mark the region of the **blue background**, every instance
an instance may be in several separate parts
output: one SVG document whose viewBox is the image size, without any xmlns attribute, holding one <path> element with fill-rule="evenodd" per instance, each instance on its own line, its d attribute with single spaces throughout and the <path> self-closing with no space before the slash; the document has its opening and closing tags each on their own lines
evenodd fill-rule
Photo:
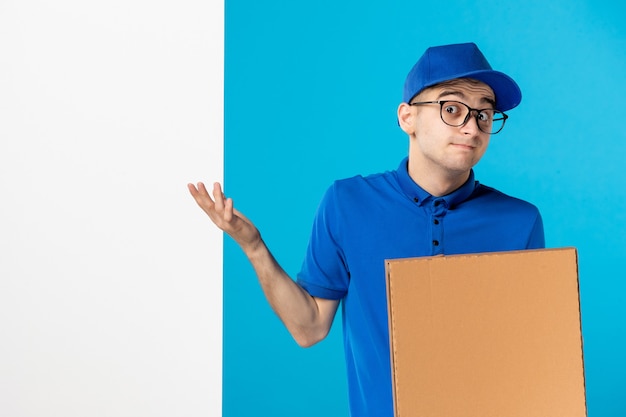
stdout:
<svg viewBox="0 0 626 417">
<path fill-rule="evenodd" d="M 575 246 L 578 250 L 588 410 L 590 417 L 626 416 L 626 343 L 624 263 L 626 256 L 626 192 L 624 184 L 626 63 L 626 9 L 623 2 L 573 1 L 475 2 L 361 1 L 226 0 L 225 66 L 225 189 L 237 207 L 255 222 L 278 261 L 294 278 L 300 267 L 315 210 L 324 191 L 334 179 L 395 169 L 407 152 L 408 140 L 397 125 L 395 114 L 406 73 L 429 45 L 476 41 L 494 68 L 508 73 L 522 86 L 522 104 L 512 111 L 504 131 L 493 138 L 488 152 L 475 169 L 479 181 L 536 204 L 544 215 L 547 247 Z M 255 415 L 288 416 L 347 415 L 347 393 L 339 316 L 326 340 L 307 350 L 298 347 L 268 305 L 248 261 L 230 238 L 224 237 L 224 344 L 223 415 L 227 417 Z"/>
</svg>

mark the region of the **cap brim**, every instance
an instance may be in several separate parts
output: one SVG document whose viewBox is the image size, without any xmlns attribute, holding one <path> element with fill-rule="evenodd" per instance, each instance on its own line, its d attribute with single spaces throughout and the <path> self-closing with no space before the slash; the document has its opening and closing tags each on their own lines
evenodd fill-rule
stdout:
<svg viewBox="0 0 626 417">
<path fill-rule="evenodd" d="M 482 70 L 468 73 L 458 78 L 470 78 L 475 79 L 484 83 L 491 87 L 496 97 L 496 109 L 500 111 L 507 111 L 512 109 L 520 104 L 522 96 L 521 90 L 516 82 L 510 77 L 502 72 L 491 70 Z"/>
<path fill-rule="evenodd" d="M 520 104 L 522 96 L 521 91 L 517 83 L 510 77 L 502 72 L 491 70 L 478 70 L 450 76 L 443 79 L 435 79 L 412 96 L 414 97 L 426 88 L 432 87 L 438 84 L 455 79 L 466 78 L 470 78 L 484 83 L 491 87 L 494 92 L 496 99 L 496 109 L 500 111 L 507 111 L 512 109 Z"/>
</svg>

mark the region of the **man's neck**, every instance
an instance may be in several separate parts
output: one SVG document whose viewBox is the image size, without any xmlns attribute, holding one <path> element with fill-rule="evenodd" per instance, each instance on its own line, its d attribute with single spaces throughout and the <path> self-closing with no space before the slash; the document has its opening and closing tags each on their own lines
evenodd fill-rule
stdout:
<svg viewBox="0 0 626 417">
<path fill-rule="evenodd" d="M 408 172 L 411 179 L 427 192 L 436 197 L 447 195 L 458 189 L 466 182 L 470 175 L 470 171 L 454 173 L 442 172 L 435 169 L 424 169 L 420 164 L 412 163 L 409 158 L 408 168 Z"/>
</svg>

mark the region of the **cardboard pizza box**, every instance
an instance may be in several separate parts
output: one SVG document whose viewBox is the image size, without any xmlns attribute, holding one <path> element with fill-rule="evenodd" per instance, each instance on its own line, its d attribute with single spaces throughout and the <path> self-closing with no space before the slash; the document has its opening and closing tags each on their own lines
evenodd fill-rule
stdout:
<svg viewBox="0 0 626 417">
<path fill-rule="evenodd" d="M 586 403 L 577 260 L 576 248 L 533 250 L 386 260 L 386 270 L 395 417 L 586 417 Z"/>
</svg>

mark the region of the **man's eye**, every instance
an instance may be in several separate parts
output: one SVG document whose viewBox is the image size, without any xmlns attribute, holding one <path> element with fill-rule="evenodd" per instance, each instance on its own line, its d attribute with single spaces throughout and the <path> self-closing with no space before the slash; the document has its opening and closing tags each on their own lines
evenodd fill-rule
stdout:
<svg viewBox="0 0 626 417">
<path fill-rule="evenodd" d="M 487 122 L 492 120 L 493 118 L 491 113 L 482 111 L 484 112 L 480 112 L 478 115 L 479 120 Z"/>
<path fill-rule="evenodd" d="M 444 107 L 444 109 L 447 113 L 454 114 L 458 113 L 459 111 L 459 110 L 458 106 L 452 105 L 448 105 Z"/>
</svg>

